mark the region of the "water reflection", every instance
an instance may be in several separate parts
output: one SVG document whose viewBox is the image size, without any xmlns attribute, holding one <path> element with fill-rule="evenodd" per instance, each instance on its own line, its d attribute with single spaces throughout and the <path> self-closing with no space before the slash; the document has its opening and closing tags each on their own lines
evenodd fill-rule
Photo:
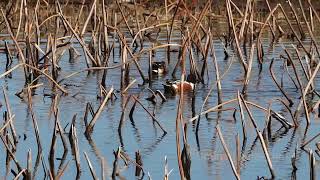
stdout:
<svg viewBox="0 0 320 180">
<path fill-rule="evenodd" d="M 101 99 L 97 99 L 101 82 L 103 78 L 102 72 L 81 73 L 63 82 L 70 95 L 60 97 L 59 104 L 61 127 L 70 127 L 74 114 L 78 114 L 75 124 L 79 138 L 79 147 L 81 152 L 85 151 L 96 160 L 92 162 L 97 174 L 101 173 L 100 162 L 104 161 L 106 166 L 103 170 L 109 177 L 112 173 L 113 150 L 120 146 L 125 153 L 133 159 L 133 153 L 140 149 L 144 166 L 155 179 L 161 179 L 163 174 L 163 164 L 159 163 L 166 154 L 174 170 L 169 178 L 178 179 L 179 174 L 176 162 L 175 125 L 178 97 L 174 96 L 168 97 L 166 102 L 159 102 L 151 103 L 146 100 L 150 95 L 147 89 L 148 85 L 140 86 L 136 85 L 142 83 L 135 68 L 131 69 L 130 76 L 138 81 L 123 97 L 117 92 L 118 99 L 114 99 L 107 104 L 96 125 L 94 135 L 90 137 L 83 134 L 86 124 L 92 119 Z M 191 158 L 190 179 L 233 179 L 228 162 L 220 146 L 215 128 L 219 123 L 233 158 L 236 151 L 234 138 L 236 134 L 240 134 L 241 140 L 243 136 L 238 105 L 234 103 L 225 106 L 221 109 L 232 109 L 227 111 L 212 112 L 189 124 L 187 133 L 189 146 L 185 148 L 189 150 Z M 85 159 L 81 156 L 82 173 L 75 171 L 75 163 L 70 163 L 74 158 L 73 152 L 62 151 L 61 141 L 57 141 L 58 149 L 48 161 L 47 157 L 50 151 L 50 143 L 54 134 L 53 129 L 55 125 L 52 110 L 55 105 L 54 96 L 51 92 L 50 85 L 45 79 L 40 78 L 39 82 L 45 83 L 40 87 L 34 89 L 34 112 L 39 124 L 41 139 L 45 145 L 42 152 L 33 157 L 34 166 L 33 177 L 37 179 L 59 174 L 68 165 L 69 170 L 64 172 L 63 178 L 83 178 L 90 177 L 90 172 L 86 165 Z M 320 124 L 312 120 L 312 126 L 303 131 L 304 127 L 296 129 L 288 129 L 281 127 L 277 121 L 272 121 L 272 130 L 266 137 L 269 152 L 276 170 L 279 179 L 299 179 L 308 173 L 306 168 L 296 171 L 291 167 L 291 157 L 299 143 L 303 142 L 317 132 Z M 32 115 L 25 100 L 17 97 L 15 93 L 20 92 L 23 75 L 21 71 L 14 71 L 11 79 L 0 80 L 0 86 L 8 86 L 8 94 L 12 109 L 12 113 L 16 115 L 15 124 L 20 136 L 26 133 L 27 140 L 19 139 L 18 149 L 15 155 L 24 165 L 26 153 L 30 147 L 32 152 L 36 152 L 38 148 L 31 146 L 36 142 L 31 121 Z M 279 56 L 283 50 L 275 43 L 264 40 L 262 46 L 267 46 L 265 64 L 259 68 L 258 60 L 254 59 L 252 75 L 245 99 L 266 107 L 272 99 L 282 97 L 270 78 L 268 67 L 271 59 Z M 241 175 L 243 179 L 267 175 L 265 160 L 258 139 L 245 112 L 245 120 L 248 139 L 242 141 L 240 154 Z M 242 90 L 242 72 L 239 62 L 232 60 L 233 50 L 229 48 L 230 58 L 225 59 L 224 48 L 220 41 L 214 41 L 219 69 L 225 70 L 233 63 L 229 71 L 222 80 L 223 100 L 235 98 L 238 90 Z M 184 114 L 185 120 L 197 116 L 215 78 L 215 67 L 209 62 L 208 69 L 204 85 L 200 84 L 194 94 L 185 94 L 184 100 Z M 82 57 L 70 63 L 66 54 L 60 61 L 61 70 L 63 75 L 84 69 L 86 66 Z M 283 86 L 296 104 L 300 96 L 286 71 L 282 78 Z M 105 81 L 107 87 L 113 85 L 118 90 L 120 89 L 119 76 L 118 70 L 108 70 Z M 162 77 L 155 77 L 150 87 L 153 91 L 158 90 L 163 91 L 162 83 L 167 79 L 171 79 L 171 75 L 167 74 Z M 130 95 L 134 95 L 159 122 L 169 132 L 165 135 L 149 115 Z M 129 179 L 134 175 L 133 165 L 122 167 L 118 179 Z M 290 66 L 285 67 L 283 60 L 274 59 L 274 69 L 279 79 L 286 67 L 291 72 Z M 251 109 L 260 127 L 265 127 L 265 111 Z M 279 103 L 272 104 L 272 110 L 281 113 L 287 120 L 291 118 L 290 112 Z M 301 167 L 307 166 L 308 161 L 303 150 L 298 149 L 296 155 L 296 162 Z M 216 89 L 212 91 L 204 107 L 205 110 L 216 105 L 218 101 Z M 10 179 L 13 166 L 9 164 L 4 168 L 0 169 L 1 176 Z M 143 69 L 147 69 L 148 54 L 138 59 Z M 158 50 L 154 58 L 162 60 L 167 58 L 167 52 Z M 110 60 L 110 64 L 119 61 L 119 47 L 115 46 L 115 56 Z M 170 61 L 175 63 L 179 53 L 170 53 Z M 200 54 L 194 54 L 195 61 L 203 63 Z M 4 62 L 0 62 L 0 72 L 5 72 Z M 80 44 L 73 44 L 74 48 L 81 52 Z M 6 162 L 6 155 L 0 157 L 0 162 Z M 1 151 L 8 153 L 5 146 L 0 146 Z M 169 67 L 170 73 L 173 69 L 174 63 L 170 63 Z M 0 112 L 4 113 L 6 107 L 0 107 Z M 318 88 L 319 84 L 317 79 L 314 85 Z M 0 52 L 0 58 L 5 58 L 4 54 Z M 304 119 L 300 118 L 300 123 L 305 124 Z M 12 66 L 16 64 L 18 60 L 14 59 Z M 286 39 L 278 39 L 278 41 L 286 42 Z M 243 47 L 249 52 L 249 47 Z M 5 141 L 6 135 L 2 135 Z M 1 103 L 5 102 L 0 98 Z"/>
</svg>

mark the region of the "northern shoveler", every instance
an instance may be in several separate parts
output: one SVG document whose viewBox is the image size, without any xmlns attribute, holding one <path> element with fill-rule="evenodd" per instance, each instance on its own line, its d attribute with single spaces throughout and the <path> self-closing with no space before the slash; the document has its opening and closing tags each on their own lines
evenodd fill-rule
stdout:
<svg viewBox="0 0 320 180">
<path fill-rule="evenodd" d="M 166 63 L 163 61 L 159 61 L 161 62 L 153 62 L 152 65 L 152 73 L 154 74 L 158 74 L 160 75 L 165 73 L 166 71 Z"/>
<path fill-rule="evenodd" d="M 167 93 L 174 95 L 175 95 L 180 92 L 180 91 L 182 87 L 184 92 L 189 92 L 194 90 L 195 88 L 195 84 L 191 82 L 185 81 L 181 84 L 181 81 L 177 80 L 179 81 L 172 81 L 168 80 L 167 79 L 166 84 L 163 84 L 164 88 L 164 92 Z"/>
</svg>

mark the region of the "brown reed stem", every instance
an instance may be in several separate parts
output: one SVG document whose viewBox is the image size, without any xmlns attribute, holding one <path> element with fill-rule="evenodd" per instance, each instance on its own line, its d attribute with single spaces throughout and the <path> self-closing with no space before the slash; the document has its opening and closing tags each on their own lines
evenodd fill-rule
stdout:
<svg viewBox="0 0 320 180">
<path fill-rule="evenodd" d="M 23 64 L 23 65 L 28 67 L 29 68 L 34 70 L 40 73 L 41 74 L 42 74 L 48 78 L 52 83 L 58 87 L 58 89 L 62 91 L 63 93 L 68 94 L 68 92 L 62 87 L 49 75 L 43 71 L 42 71 L 39 69 L 28 64 Z"/>
<path fill-rule="evenodd" d="M 167 134 L 167 130 L 166 132 L 165 130 L 154 115 L 152 115 L 152 113 L 146 108 L 144 106 L 139 100 L 138 98 L 133 95 L 132 97 L 133 97 L 136 103 L 137 101 L 139 105 L 140 104 L 143 109 L 147 112 L 154 122 L 156 122 L 156 123 L 160 128 L 163 132 L 165 134 Z"/>
<path fill-rule="evenodd" d="M 114 152 L 115 159 L 113 163 L 112 177 L 111 175 L 112 179 L 113 180 L 115 180 L 117 175 L 118 175 L 118 160 L 120 156 L 121 150 L 120 146 L 119 148 L 118 146 L 117 152 Z"/>
<path fill-rule="evenodd" d="M 303 92 L 303 95 L 301 96 L 306 96 L 309 91 L 310 86 L 312 85 L 313 81 L 317 74 L 320 68 L 320 63 L 318 63 L 311 76 Z M 298 113 L 303 103 L 303 99 L 301 99 L 296 110 L 295 117 L 296 119 L 298 114 Z"/>
<path fill-rule="evenodd" d="M 84 34 L 86 30 L 88 24 L 91 18 L 97 3 L 97 0 L 93 0 L 90 10 L 90 11 L 85 22 L 81 32 L 80 35 L 81 38 Z"/>
<path fill-rule="evenodd" d="M 301 38 L 302 39 L 306 38 L 305 37 L 305 33 L 304 32 L 301 24 L 297 14 L 290 0 L 287 1 L 291 9 L 291 10 L 293 13 L 296 23 L 297 23 Z M 305 10 L 303 9 L 300 10 L 304 13 L 303 11 Z"/>
<path fill-rule="evenodd" d="M 320 136 L 320 133 L 316 134 L 315 136 L 304 142 L 303 143 L 301 146 L 301 148 L 303 148 L 307 145 L 318 137 Z"/>
<path fill-rule="evenodd" d="M 181 158 L 181 154 L 180 139 L 180 128 L 184 126 L 183 125 L 184 122 L 182 121 L 183 115 L 182 116 L 183 110 L 183 89 L 181 84 L 183 84 L 184 80 L 184 74 L 181 75 L 180 91 L 180 95 L 178 107 L 176 119 L 176 127 L 175 125 L 176 131 L 176 149 L 178 165 L 179 168 L 180 178 L 183 180 L 186 178 L 185 175 L 183 166 Z"/>
<path fill-rule="evenodd" d="M 240 47 L 237 32 L 236 34 L 235 24 L 234 26 L 233 16 L 230 3 L 230 0 L 226 0 L 227 13 L 229 18 L 229 23 L 231 26 L 234 37 L 236 44 L 237 51 L 239 56 L 241 65 L 242 65 L 246 75 L 246 72 L 248 68 L 247 66 L 248 66 L 244 59 L 243 54 Z"/>
<path fill-rule="evenodd" d="M 239 106 L 240 116 L 242 128 L 243 138 L 243 142 L 245 142 L 247 138 L 246 128 L 246 124 L 244 118 L 244 113 L 240 97 L 240 93 L 238 90 L 237 95 L 238 104 Z"/>
<path fill-rule="evenodd" d="M 218 63 L 217 60 L 215 52 L 214 45 L 212 45 L 213 60 L 215 71 L 216 80 L 218 99 L 218 104 L 221 104 L 223 100 L 222 99 L 222 89 L 220 76 Z"/>
<path fill-rule="evenodd" d="M 3 138 L 3 137 L 1 134 L 0 137 L 7 151 L 15 164 L 18 170 L 18 171 L 22 171 L 22 167 L 21 166 L 17 160 L 13 152 L 11 151 L 9 146 Z M 25 173 L 24 171 L 23 176 L 26 177 L 26 172 Z"/>
<path fill-rule="evenodd" d="M 61 11 L 59 15 L 59 16 L 68 27 L 76 38 L 82 47 L 84 52 L 86 56 L 88 56 L 93 64 L 93 66 L 100 66 L 100 64 L 98 64 L 98 63 L 94 58 L 88 49 L 86 45 L 83 41 L 82 39 L 76 32 L 72 27 L 71 25 L 62 13 Z M 87 63 L 87 67 L 89 67 L 89 63 L 90 62 L 86 61 Z"/>
<path fill-rule="evenodd" d="M 15 176 L 14 180 L 19 180 L 21 175 L 23 175 L 27 170 L 28 169 L 23 169 Z"/>
<path fill-rule="evenodd" d="M 258 128 L 256 123 L 253 117 L 251 112 L 248 107 L 247 104 L 241 95 L 240 96 L 241 100 L 244 105 L 245 108 L 255 129 L 261 144 L 264 154 L 268 164 L 269 170 L 273 179 L 275 177 L 275 175 L 272 164 L 271 159 L 270 159 L 268 151 L 266 147 L 265 140 L 264 140 L 262 135 Z"/>
<path fill-rule="evenodd" d="M 73 122 L 71 125 L 71 137 L 70 141 L 71 141 L 70 143 L 72 147 L 74 158 L 76 163 L 77 171 L 77 175 L 80 174 L 81 170 L 80 165 L 80 161 L 79 150 L 77 134 L 75 125 L 74 124 Z"/>
<path fill-rule="evenodd" d="M 98 109 L 95 113 L 93 118 L 90 122 L 86 128 L 85 134 L 87 135 L 91 135 L 90 134 L 93 130 L 93 128 L 100 115 L 104 108 L 104 107 L 111 96 L 112 93 L 114 89 L 112 88 L 114 87 L 111 87 L 108 93 L 101 104 Z"/>
<path fill-rule="evenodd" d="M 33 111 L 32 98 L 31 94 L 31 90 L 29 86 L 27 90 L 28 92 L 28 102 L 29 110 L 31 113 L 32 120 L 33 124 L 34 131 L 36 138 L 38 149 L 38 153 L 41 153 L 42 151 L 42 147 L 40 138 L 40 134 L 39 129 L 35 115 Z"/>
<path fill-rule="evenodd" d="M 255 47 L 255 43 L 253 43 L 251 47 L 250 54 L 250 55 L 247 62 L 247 69 L 245 73 L 245 80 L 242 91 L 243 94 L 246 94 L 248 84 L 249 84 L 250 77 L 252 68 L 253 60 L 254 53 Z"/>
<path fill-rule="evenodd" d="M 27 180 L 31 180 L 32 178 L 32 162 L 31 151 L 29 148 L 27 156 L 27 174 L 26 178 Z"/>
<path fill-rule="evenodd" d="M 94 170 L 89 158 L 86 152 L 84 152 L 84 155 L 86 159 L 88 165 L 93 179 L 96 180 L 98 180 L 98 178 L 95 172 L 95 170 Z"/>
<path fill-rule="evenodd" d="M 274 59 L 272 59 L 270 64 L 269 69 L 271 76 L 274 82 L 280 91 L 285 97 L 288 101 L 289 102 L 289 106 L 292 107 L 293 103 L 294 104 L 292 100 L 288 96 L 283 89 L 279 84 L 272 69 L 274 61 Z"/>
<path fill-rule="evenodd" d="M 105 159 L 103 156 L 101 159 L 101 180 L 105 180 L 106 176 L 105 178 Z"/>
<path fill-rule="evenodd" d="M 142 170 L 140 166 L 143 166 L 142 158 L 139 149 L 136 153 L 135 151 L 136 164 L 140 165 L 138 166 L 136 166 L 135 172 L 135 176 L 140 176 L 141 170 Z"/>
<path fill-rule="evenodd" d="M 285 51 L 288 57 L 288 59 L 292 65 L 292 67 L 294 71 L 296 78 L 298 82 L 299 87 L 303 102 L 304 106 L 305 113 L 307 125 L 308 124 L 310 123 L 309 112 L 308 114 L 308 109 L 305 97 L 303 94 L 303 88 L 300 78 L 298 74 L 298 72 L 292 59 L 287 49 L 285 49 Z M 295 46 L 293 46 L 297 53 L 299 56 L 299 53 Z M 296 125 L 296 122 L 295 123 Z"/>
<path fill-rule="evenodd" d="M 181 56 L 178 60 L 172 73 L 172 76 L 175 77 L 175 74 L 177 70 L 179 64 L 182 62 L 183 65 L 186 58 L 186 53 L 189 42 L 189 39 L 193 38 L 194 35 L 199 28 L 201 24 L 201 22 L 207 12 L 208 9 L 211 3 L 211 0 L 209 0 L 205 5 L 205 6 L 199 15 L 199 17 L 196 21 L 192 28 L 190 35 L 188 34 L 187 38 L 184 41 L 182 45 Z M 184 71 L 184 68 L 182 68 L 182 71 Z M 180 2 L 182 0 L 178 1 Z M 181 73 L 184 74 L 184 72 Z"/>
<path fill-rule="evenodd" d="M 236 137 L 236 163 L 237 161 L 236 165 L 238 166 L 236 166 L 237 174 L 240 175 L 241 167 L 241 159 L 240 144 L 240 137 L 238 133 L 235 137 Z"/>
<path fill-rule="evenodd" d="M 6 91 L 4 87 L 2 88 L 5 101 L 6 107 L 8 114 L 9 119 L 11 119 L 12 115 L 9 99 L 8 99 Z M 9 123 L 11 132 L 14 142 L 15 146 L 18 142 L 18 138 L 17 135 L 13 122 L 13 120 L 10 120 Z"/>
<path fill-rule="evenodd" d="M 5 123 L 0 129 L 0 133 L 2 133 L 2 131 L 6 129 L 7 125 L 8 127 L 14 118 L 16 116 L 13 114 L 8 120 L 7 119 Z"/>
<path fill-rule="evenodd" d="M 316 173 L 315 162 L 315 158 L 313 153 L 312 150 L 309 150 L 309 157 L 310 173 L 310 180 L 316 180 Z"/>
<path fill-rule="evenodd" d="M 57 179 L 61 179 L 62 175 L 63 177 L 64 171 L 65 173 L 69 165 L 70 161 L 70 159 L 63 168 L 62 166 L 61 172 L 60 170 L 56 176 Z"/>
<path fill-rule="evenodd" d="M 232 158 L 230 154 L 227 146 L 222 135 L 219 125 L 217 125 L 216 128 L 219 138 L 220 139 L 223 146 L 225 152 L 228 158 L 228 160 L 229 162 L 235 177 L 238 180 L 240 180 L 240 175 L 238 174 L 233 162 Z"/>
<path fill-rule="evenodd" d="M 128 23 L 127 18 L 126 18 L 122 9 L 120 5 L 118 0 L 116 0 L 116 3 L 119 9 L 123 19 L 124 19 L 126 26 L 127 27 L 129 32 L 132 37 L 133 39 L 134 37 L 134 33 L 132 29 L 130 27 Z"/>
<path fill-rule="evenodd" d="M 144 83 L 146 81 L 140 66 L 138 62 L 137 61 L 137 57 L 134 56 L 131 50 L 127 45 L 126 39 L 125 38 L 121 32 L 118 28 L 114 27 L 108 25 L 107 27 L 112 29 L 116 31 L 114 32 L 117 32 L 118 36 L 120 39 L 124 47 L 128 51 L 130 55 L 133 59 L 132 59 L 136 66 L 141 77 Z"/>
<path fill-rule="evenodd" d="M 309 57 L 311 57 L 310 53 L 309 53 L 299 37 L 293 27 L 286 13 L 281 4 L 279 5 L 280 9 L 285 17 L 286 20 L 291 30 L 298 41 L 300 45 L 301 45 L 305 52 Z"/>
</svg>

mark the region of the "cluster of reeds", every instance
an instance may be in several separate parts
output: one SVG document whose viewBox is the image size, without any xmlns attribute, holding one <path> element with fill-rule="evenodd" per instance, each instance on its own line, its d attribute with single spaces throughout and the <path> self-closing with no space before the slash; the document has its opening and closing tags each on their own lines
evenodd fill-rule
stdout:
<svg viewBox="0 0 320 180">
<path fill-rule="evenodd" d="M 268 12 L 262 21 L 257 19 L 256 0 L 247 0 L 245 9 L 238 8 L 232 0 L 224 0 L 225 10 L 221 16 L 214 15 L 213 2 L 209 0 L 200 8 L 193 9 L 183 0 L 173 1 L 165 0 L 162 7 L 150 9 L 134 1 L 130 3 L 117 1 L 107 4 L 105 0 L 93 0 L 89 3 L 82 0 L 77 17 L 68 16 L 68 7 L 72 1 L 57 1 L 38 0 L 31 4 L 25 0 L 17 0 L 7 2 L 5 9 L 1 8 L 1 32 L 9 34 L 4 43 L 4 52 L 6 56 L 6 71 L 0 75 L 0 79 L 7 78 L 14 78 L 14 71 L 19 68 L 24 69 L 24 88 L 15 94 L 22 99 L 27 99 L 28 109 L 31 114 L 33 126 L 38 148 L 37 157 L 34 168 L 32 168 L 31 151 L 27 152 L 27 166 L 23 167 L 15 156 L 17 145 L 19 141 L 14 124 L 15 116 L 11 108 L 5 87 L 3 91 L 6 111 L 3 116 L 4 122 L 0 130 L 0 136 L 6 151 L 6 165 L 13 161 L 17 168 L 10 169 L 16 180 L 20 177 L 34 179 L 41 162 L 45 176 L 55 179 L 62 177 L 71 160 L 67 161 L 64 157 L 71 151 L 76 165 L 77 179 L 81 174 L 81 169 L 84 165 L 79 162 L 83 152 L 93 179 L 99 179 L 88 155 L 79 148 L 77 133 L 84 133 L 90 142 L 95 125 L 108 102 L 117 100 L 117 95 L 113 84 L 107 84 L 109 70 L 119 69 L 120 94 L 122 102 L 122 110 L 118 128 L 120 146 L 114 153 L 113 169 L 111 175 L 112 180 L 121 177 L 120 166 L 136 165 L 135 176 L 143 178 L 146 172 L 143 166 L 143 158 L 138 150 L 133 161 L 122 149 L 122 128 L 125 121 L 129 102 L 133 103 L 128 116 L 133 121 L 133 114 L 137 104 L 141 106 L 152 121 L 166 136 L 168 132 L 153 112 L 143 105 L 139 95 L 128 94 L 128 90 L 138 82 L 145 86 L 152 85 L 152 72 L 153 54 L 160 49 L 167 49 L 167 63 L 174 67 L 171 75 L 173 79 L 177 79 L 177 72 L 181 82 L 191 81 L 197 84 L 212 84 L 199 113 L 193 105 L 193 116 L 190 120 L 184 117 L 185 92 L 180 88 L 176 120 L 176 148 L 178 164 L 181 179 L 191 179 L 191 155 L 187 134 L 189 124 L 196 123 L 195 135 L 197 140 L 200 124 L 200 118 L 209 113 L 233 110 L 235 119 L 239 113 L 241 128 L 237 133 L 242 135 L 242 144 L 238 135 L 236 139 L 236 162 L 233 158 L 223 137 L 220 125 L 217 119 L 216 131 L 227 156 L 236 179 L 240 179 L 242 155 L 239 151 L 246 145 L 248 123 L 250 122 L 260 143 L 272 178 L 276 177 L 277 173 L 272 164 L 272 159 L 269 155 L 267 138 L 272 136 L 272 124 L 279 122 L 284 129 L 297 128 L 304 124 L 307 131 L 312 119 L 313 112 L 320 111 L 320 101 L 311 104 L 319 95 L 316 88 L 315 79 L 320 68 L 318 44 L 315 38 L 315 24 L 320 22 L 319 15 L 310 1 L 304 4 L 299 0 L 298 6 L 294 6 L 289 0 L 287 4 L 278 4 L 272 7 L 267 0 L 263 1 L 268 6 Z M 79 132 L 76 127 L 77 116 L 76 113 L 69 124 L 69 133 L 63 127 L 59 117 L 59 99 L 70 94 L 63 84 L 65 80 L 85 72 L 89 73 L 102 70 L 103 75 L 99 82 L 99 90 L 100 106 L 96 109 L 88 102 L 84 112 L 85 132 Z M 45 160 L 42 146 L 48 145 L 41 141 L 41 136 L 34 111 L 32 100 L 35 89 L 44 85 L 39 79 L 45 77 L 50 83 L 52 102 L 51 112 L 55 119 L 48 158 L 49 168 Z M 270 100 L 270 104 L 264 107 L 246 98 L 250 85 L 251 73 L 256 70 L 261 71 L 268 64 L 272 81 L 283 96 Z M 262 40 L 267 33 L 271 34 L 272 44 L 279 44 L 279 38 L 286 36 L 292 39 L 291 49 L 282 45 L 283 51 L 278 59 L 283 65 L 283 74 L 288 76 L 300 94 L 300 99 L 290 97 L 274 72 L 273 67 L 276 59 L 267 59 Z M 223 100 L 223 79 L 233 63 L 239 63 L 242 69 L 243 87 L 231 99 Z M 69 53 L 70 62 L 77 60 L 80 54 L 87 68 L 62 77 L 59 62 L 65 53 Z M 309 146 L 320 134 L 303 141 L 300 147 L 306 150 L 310 157 L 310 176 L 315 180 L 315 157 L 313 151 L 319 155 L 320 145 Z M 222 74 L 220 71 L 213 42 L 214 38 L 220 39 L 224 47 L 226 58 L 230 57 L 232 61 Z M 222 34 L 217 33 L 211 22 L 215 19 L 223 19 L 227 26 L 227 31 Z M 265 126 L 260 128 L 251 109 L 256 108 L 266 115 Z M 57 143 L 60 138 L 63 146 L 63 156 L 57 171 L 55 167 L 56 159 Z M 290 119 L 286 118 L 271 108 L 271 104 L 280 102 L 290 115 Z M 152 95 L 149 99 L 156 104 L 158 95 L 164 103 L 166 99 L 161 91 L 148 88 Z M 214 89 L 217 93 L 217 105 L 205 110 L 205 106 Z M 110 61 L 118 44 L 121 56 L 120 63 L 116 64 Z M 146 54 L 149 56 L 147 70 L 142 68 L 140 58 Z M 211 62 L 214 68 L 215 77 L 207 77 Z M 166 159 L 164 179 L 169 179 L 170 172 Z M 166 43 L 159 40 L 161 30 L 166 33 Z M 171 59 L 171 53 L 178 48 L 179 55 L 177 59 Z M 101 158 L 101 179 L 105 179 L 103 158 Z M 172 41 L 173 34 L 181 34 L 180 42 Z M 292 159 L 293 172 L 296 168 L 296 153 Z M 134 69 L 140 75 L 136 77 L 129 76 Z M 80 53 L 73 45 L 78 43 L 82 48 Z M 200 61 L 195 59 L 194 52 L 201 56 Z M 303 39 L 310 38 L 308 45 Z M 196 94 L 196 89 L 193 94 L 193 104 Z M 232 104 L 235 108 L 224 108 Z M 306 123 L 301 121 L 302 113 Z"/>
</svg>

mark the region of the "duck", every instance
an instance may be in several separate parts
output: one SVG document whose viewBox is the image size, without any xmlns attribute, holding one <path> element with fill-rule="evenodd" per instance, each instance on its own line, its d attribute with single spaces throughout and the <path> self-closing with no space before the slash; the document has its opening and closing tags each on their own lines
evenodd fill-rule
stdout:
<svg viewBox="0 0 320 180">
<path fill-rule="evenodd" d="M 152 65 L 152 73 L 155 74 L 161 75 L 166 73 L 166 63 L 164 61 L 160 61 L 158 62 L 153 62 Z"/>
<path fill-rule="evenodd" d="M 175 95 L 180 92 L 182 86 L 184 92 L 190 92 L 194 90 L 195 88 L 195 84 L 191 82 L 185 81 L 183 83 L 179 80 L 173 81 L 169 80 L 168 79 L 164 85 L 163 83 L 164 88 L 164 92 L 167 94 Z"/>
</svg>

